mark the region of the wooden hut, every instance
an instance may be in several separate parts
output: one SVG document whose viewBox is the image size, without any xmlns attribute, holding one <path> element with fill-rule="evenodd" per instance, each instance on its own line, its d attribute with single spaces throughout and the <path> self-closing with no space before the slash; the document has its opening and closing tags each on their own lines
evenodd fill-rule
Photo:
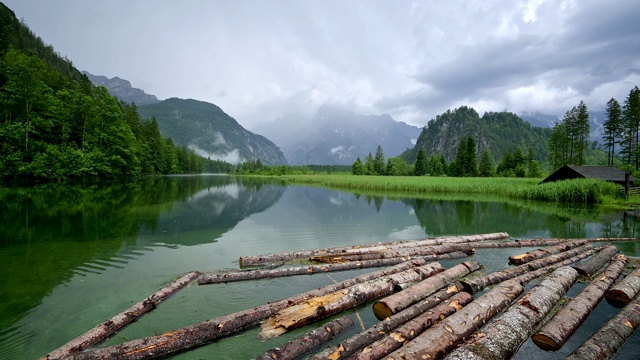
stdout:
<svg viewBox="0 0 640 360">
<path fill-rule="evenodd" d="M 597 166 L 586 166 L 564 165 L 540 183 L 544 183 L 562 180 L 582 178 L 588 178 L 599 179 L 613 182 L 625 186 L 625 171 L 615 167 Z M 628 178 L 631 186 L 636 179 L 631 176 Z"/>
</svg>

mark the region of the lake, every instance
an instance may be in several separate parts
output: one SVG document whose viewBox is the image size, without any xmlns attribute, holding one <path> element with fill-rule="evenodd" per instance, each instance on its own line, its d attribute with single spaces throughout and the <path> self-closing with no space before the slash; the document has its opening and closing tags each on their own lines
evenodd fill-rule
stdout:
<svg viewBox="0 0 640 360">
<path fill-rule="evenodd" d="M 124 185 L 74 187 L 0 188 L 0 359 L 36 359 L 145 298 L 173 279 L 191 270 L 210 271 L 237 269 L 239 256 L 293 250 L 449 235 L 464 235 L 505 231 L 515 238 L 638 237 L 640 223 L 622 213 L 603 213 L 593 208 L 577 208 L 535 204 L 470 201 L 441 199 L 391 198 L 311 187 L 289 186 L 279 182 L 222 176 L 178 176 L 149 178 Z M 225 284 L 187 287 L 103 344 L 110 345 L 167 331 L 286 297 L 372 270 L 352 271 Z M 315 324 L 264 342 L 257 341 L 255 329 L 174 357 L 178 359 L 245 359 L 254 357 L 317 326 Z M 515 358 L 562 359 L 618 310 L 603 301 L 563 349 L 555 353 L 544 353 L 528 340 Z M 481 263 L 487 273 L 508 267 L 508 256 L 533 250 L 529 248 L 479 250 L 472 259 Z M 617 355 L 617 359 L 636 359 L 640 350 L 640 332 L 636 332 Z M 366 327 L 377 323 L 369 304 L 356 309 Z M 616 244 L 627 255 L 640 256 L 640 241 Z M 465 259 L 440 261 L 447 269 Z M 583 288 L 584 284 L 576 284 L 569 293 L 572 297 Z M 360 330 L 358 326 L 345 336 Z"/>
</svg>

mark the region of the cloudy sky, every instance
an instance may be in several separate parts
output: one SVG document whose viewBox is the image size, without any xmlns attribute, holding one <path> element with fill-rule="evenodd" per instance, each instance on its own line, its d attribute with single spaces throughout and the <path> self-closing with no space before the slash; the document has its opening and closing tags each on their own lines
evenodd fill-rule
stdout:
<svg viewBox="0 0 640 360">
<path fill-rule="evenodd" d="M 397 120 L 420 126 L 444 111 L 463 105 L 473 106 L 478 112 L 507 110 L 514 112 L 535 111 L 560 116 L 583 99 L 591 110 L 602 110 L 611 96 L 622 102 L 633 87 L 640 84 L 640 5 L 637 0 L 566 0 L 399 1 L 357 0 L 320 1 L 312 0 L 226 1 L 122 0 L 97 1 L 75 0 L 1 0 L 38 35 L 82 70 L 110 77 L 119 76 L 161 99 L 172 97 L 191 98 L 215 103 L 250 130 L 255 124 L 289 114 L 312 114 L 320 104 L 329 103 L 346 107 L 365 114 L 389 113 Z"/>
</svg>

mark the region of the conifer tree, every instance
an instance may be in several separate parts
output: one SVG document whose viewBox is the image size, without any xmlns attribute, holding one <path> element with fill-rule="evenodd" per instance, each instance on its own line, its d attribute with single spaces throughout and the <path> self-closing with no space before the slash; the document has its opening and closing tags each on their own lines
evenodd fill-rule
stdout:
<svg viewBox="0 0 640 360">
<path fill-rule="evenodd" d="M 415 165 L 414 174 L 416 176 L 422 176 L 427 174 L 428 172 L 427 166 L 428 166 L 427 160 L 425 152 L 423 148 L 420 148 L 418 153 L 417 158 Z"/>
<path fill-rule="evenodd" d="M 604 123 L 604 137 L 605 145 L 607 148 L 607 165 L 612 167 L 615 153 L 615 145 L 622 131 L 622 111 L 619 103 L 615 98 L 611 98 L 607 103 L 606 109 L 607 119 Z"/>
</svg>

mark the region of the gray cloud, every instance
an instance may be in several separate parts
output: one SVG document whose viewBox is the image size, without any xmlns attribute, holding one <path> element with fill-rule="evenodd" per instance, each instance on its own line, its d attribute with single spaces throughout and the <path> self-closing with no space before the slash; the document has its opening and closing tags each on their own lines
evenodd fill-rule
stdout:
<svg viewBox="0 0 640 360">
<path fill-rule="evenodd" d="M 474 106 L 479 111 L 539 111 L 560 115 L 583 99 L 591 109 L 602 109 L 611 96 L 623 101 L 631 88 L 640 82 L 640 8 L 635 0 L 603 1 L 596 0 L 528 1 L 495 0 L 450 2 L 340 1 L 184 1 L 154 0 L 92 2 L 81 0 L 50 1 L 44 0 L 4 0 L 6 4 L 48 43 L 82 69 L 98 75 L 120 76 L 160 98 L 177 97 L 198 99 L 215 103 L 246 127 L 292 113 L 308 115 L 323 103 L 339 104 L 366 113 L 389 113 L 399 120 L 421 125 L 445 110 L 462 105 Z"/>
</svg>

